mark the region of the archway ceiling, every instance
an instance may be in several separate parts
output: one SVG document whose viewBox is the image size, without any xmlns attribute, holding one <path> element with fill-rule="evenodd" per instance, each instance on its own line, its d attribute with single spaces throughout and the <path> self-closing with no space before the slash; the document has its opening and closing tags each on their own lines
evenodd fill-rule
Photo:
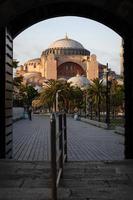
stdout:
<svg viewBox="0 0 133 200">
<path fill-rule="evenodd" d="M 7 24 L 11 26 L 11 30 L 14 37 L 21 32 L 32 25 L 38 22 L 52 17 L 63 16 L 77 16 L 86 17 L 100 22 L 111 28 L 122 36 L 133 31 L 133 23 L 132 19 L 133 7 L 133 0 L 109 0 L 111 1 L 105 0 L 64 0 L 29 0 L 25 1 L 15 0 L 0 0 L 0 26 Z"/>
</svg>

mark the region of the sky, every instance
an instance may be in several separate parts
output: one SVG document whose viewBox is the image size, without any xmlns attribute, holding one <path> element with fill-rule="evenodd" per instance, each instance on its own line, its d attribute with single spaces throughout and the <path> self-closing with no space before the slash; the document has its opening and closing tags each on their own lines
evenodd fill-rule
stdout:
<svg viewBox="0 0 133 200">
<path fill-rule="evenodd" d="M 40 58 L 42 51 L 48 48 L 50 44 L 59 39 L 65 38 L 66 32 L 69 39 L 73 39 L 79 42 L 87 49 L 92 53 L 90 54 L 96 54 L 98 62 L 104 64 L 108 64 L 110 68 L 118 74 L 120 73 L 120 52 L 121 42 L 122 38 L 118 34 L 108 27 L 96 21 L 85 18 L 78 17 L 74 17 L 68 16 L 70 17 L 59 17 L 53 18 L 39 22 L 39 23 L 35 24 L 22 32 L 14 40 L 14 48 L 13 57 L 19 61 L 19 65 L 23 64 L 27 61 L 34 58 Z"/>
</svg>

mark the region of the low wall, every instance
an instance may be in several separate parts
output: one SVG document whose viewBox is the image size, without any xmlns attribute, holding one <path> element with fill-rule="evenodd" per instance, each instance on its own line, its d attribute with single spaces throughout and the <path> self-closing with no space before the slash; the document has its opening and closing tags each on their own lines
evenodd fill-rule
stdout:
<svg viewBox="0 0 133 200">
<path fill-rule="evenodd" d="M 99 127 L 107 129 L 107 124 L 105 123 L 92 120 L 84 118 L 80 118 L 81 120 L 82 121 L 96 126 Z"/>
<path fill-rule="evenodd" d="M 24 108 L 22 107 L 13 107 L 13 121 L 17 121 L 17 120 L 25 118 L 24 117 Z"/>
<path fill-rule="evenodd" d="M 124 135 L 125 131 L 124 127 L 116 126 L 115 128 L 115 132 L 120 134 L 123 135 Z"/>
</svg>

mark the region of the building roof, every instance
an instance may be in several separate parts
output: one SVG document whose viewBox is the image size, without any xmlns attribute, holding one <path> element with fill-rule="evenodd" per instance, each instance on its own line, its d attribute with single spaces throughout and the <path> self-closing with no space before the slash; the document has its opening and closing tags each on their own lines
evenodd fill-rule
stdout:
<svg viewBox="0 0 133 200">
<path fill-rule="evenodd" d="M 65 38 L 58 40 L 52 43 L 49 47 L 50 48 L 65 48 L 80 49 L 84 49 L 83 45 L 78 42 L 74 40 L 70 39 L 66 36 Z"/>
</svg>

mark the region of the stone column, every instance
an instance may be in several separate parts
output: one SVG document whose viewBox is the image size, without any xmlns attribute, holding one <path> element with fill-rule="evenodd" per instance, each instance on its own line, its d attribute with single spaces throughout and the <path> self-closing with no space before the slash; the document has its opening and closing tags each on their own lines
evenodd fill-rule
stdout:
<svg viewBox="0 0 133 200">
<path fill-rule="evenodd" d="M 99 77 L 98 72 L 98 64 L 97 60 L 96 55 L 93 54 L 91 55 L 89 60 L 87 60 L 87 78 L 90 80 L 92 80 Z"/>
<path fill-rule="evenodd" d="M 57 78 L 57 72 L 58 60 L 58 56 L 53 54 L 49 55 L 47 57 L 47 62 L 45 64 L 45 75 L 46 79 L 52 79 L 56 80 Z"/>
<path fill-rule="evenodd" d="M 90 61 L 90 56 L 86 56 L 86 76 L 89 81 L 90 79 L 89 73 Z"/>
</svg>

